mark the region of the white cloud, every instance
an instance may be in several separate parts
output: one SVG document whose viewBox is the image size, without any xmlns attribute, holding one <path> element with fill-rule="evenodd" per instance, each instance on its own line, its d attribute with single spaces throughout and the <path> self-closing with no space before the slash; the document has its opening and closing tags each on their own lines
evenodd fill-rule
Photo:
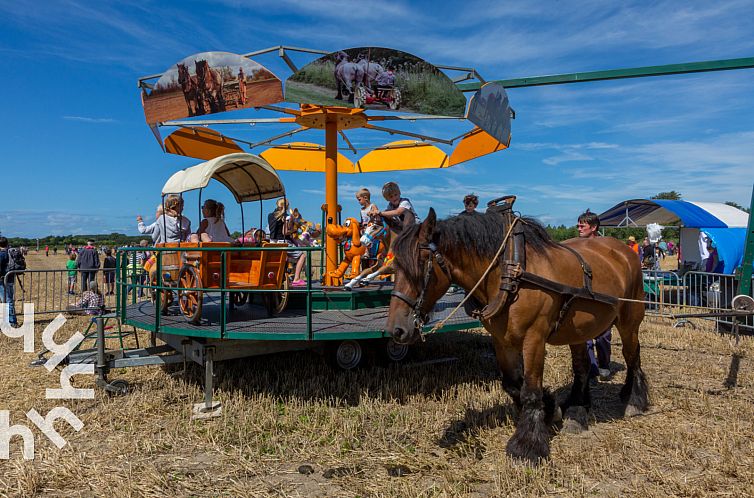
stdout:
<svg viewBox="0 0 754 498">
<path fill-rule="evenodd" d="M 112 118 L 99 118 L 79 116 L 63 116 L 63 119 L 72 121 L 76 121 L 90 123 L 114 123 L 117 121 Z"/>
</svg>

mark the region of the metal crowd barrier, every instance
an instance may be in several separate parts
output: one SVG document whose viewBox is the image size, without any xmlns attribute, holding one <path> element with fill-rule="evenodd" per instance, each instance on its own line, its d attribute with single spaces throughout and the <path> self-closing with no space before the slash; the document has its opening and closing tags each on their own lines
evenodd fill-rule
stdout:
<svg viewBox="0 0 754 498">
<path fill-rule="evenodd" d="M 692 271 L 685 274 L 683 278 L 684 285 L 687 290 L 687 296 L 686 303 L 691 306 L 699 306 L 711 312 L 720 312 L 731 309 L 733 299 L 738 293 L 738 285 L 734 275 Z M 754 328 L 754 318 L 750 316 L 741 319 L 739 325 L 745 328 Z M 731 317 L 718 317 L 713 319 L 718 327 L 721 323 L 732 325 L 735 320 Z"/>
<path fill-rule="evenodd" d="M 646 304 L 645 306 L 647 314 L 666 315 L 675 311 L 681 306 L 685 305 L 685 288 L 679 276 L 675 273 L 667 271 L 651 270 L 643 270 L 643 280 Z"/>
<path fill-rule="evenodd" d="M 681 279 L 675 272 L 666 271 L 643 270 L 646 314 L 650 316 L 670 316 L 675 314 L 700 312 L 722 313 L 732 308 L 732 300 L 737 294 L 737 284 L 734 275 L 693 271 L 685 273 Z M 734 317 L 710 317 L 703 319 L 715 321 L 717 328 L 721 324 L 733 325 Z M 754 318 L 747 317 L 739 322 L 740 326 L 754 330 Z M 688 322 L 684 319 L 682 323 Z"/>
<path fill-rule="evenodd" d="M 13 299 L 17 314 L 23 314 L 23 303 L 35 303 L 35 315 L 65 312 L 76 305 L 81 299 L 83 294 L 82 283 L 84 276 L 91 276 L 89 280 L 96 280 L 99 290 L 103 294 L 105 309 L 114 310 L 116 306 L 116 297 L 115 292 L 110 296 L 105 280 L 106 271 L 112 272 L 114 283 L 116 269 L 106 270 L 101 269 L 94 271 L 76 270 L 76 281 L 73 294 L 68 293 L 68 269 L 57 269 L 39 270 L 29 269 L 21 271 L 13 271 L 6 274 L 4 282 L 7 289 L 7 284 L 14 281 L 14 288 Z M 129 277 L 132 282 L 130 293 L 134 293 L 139 301 L 149 299 L 146 290 L 139 285 L 146 283 L 145 272 L 141 271 Z"/>
</svg>

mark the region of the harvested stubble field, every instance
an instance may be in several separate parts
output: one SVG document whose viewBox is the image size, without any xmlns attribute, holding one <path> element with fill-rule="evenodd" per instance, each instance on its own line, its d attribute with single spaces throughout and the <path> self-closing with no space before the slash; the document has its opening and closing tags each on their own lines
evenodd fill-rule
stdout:
<svg viewBox="0 0 754 498">
<path fill-rule="evenodd" d="M 33 408 L 43 415 L 56 406 L 66 406 L 85 423 L 77 434 L 61 420 L 55 425 L 69 444 L 59 451 L 35 428 L 36 460 L 21 460 L 19 438 L 14 438 L 9 461 L 0 461 L 0 493 L 12 496 L 206 496 L 479 496 L 534 495 L 663 496 L 754 495 L 754 429 L 752 419 L 754 388 L 753 342 L 743 337 L 737 388 L 724 389 L 733 350 L 730 340 L 707 327 L 672 329 L 667 321 L 647 319 L 641 332 L 643 363 L 651 384 L 652 410 L 644 416 L 624 420 L 616 397 L 625 373 L 620 370 L 610 382 L 594 384 L 590 430 L 580 435 L 553 433 L 551 460 L 534 469 L 506 458 L 504 445 L 513 431 L 514 408 L 501 388 L 489 338 L 482 330 L 434 337 L 415 352 L 412 362 L 399 366 L 367 368 L 356 372 L 332 372 L 315 353 L 293 353 L 218 364 L 216 396 L 224 403 L 222 417 L 206 421 L 190 421 L 190 403 L 201 401 L 201 369 L 191 366 L 186 377 L 153 367 L 113 372 L 112 378 L 128 379 L 133 389 L 127 396 L 111 398 L 97 390 L 94 400 L 45 400 L 45 388 L 57 387 L 58 373 L 26 367 L 35 355 L 23 352 L 21 340 L 0 337 L 3 359 L 0 365 L 1 409 L 10 410 L 11 424 L 28 424 L 24 414 Z M 550 347 L 544 379 L 562 397 L 570 381 L 570 359 L 567 347 Z M 84 318 L 70 319 L 58 334 L 60 342 L 85 325 Z M 37 350 L 41 346 L 41 333 L 51 317 L 36 322 Z M 92 387 L 93 378 L 78 375 L 75 387 Z M 31 267 L 41 267 L 52 259 L 29 257 Z M 619 344 L 614 344 L 614 359 L 622 364 Z M 310 465 L 311 475 L 298 472 L 302 465 Z"/>
</svg>

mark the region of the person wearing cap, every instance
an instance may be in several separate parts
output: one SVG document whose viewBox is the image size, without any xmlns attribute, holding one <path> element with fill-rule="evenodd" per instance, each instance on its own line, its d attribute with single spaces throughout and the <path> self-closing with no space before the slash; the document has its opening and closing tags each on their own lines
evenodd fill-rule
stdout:
<svg viewBox="0 0 754 498">
<path fill-rule="evenodd" d="M 465 196 L 463 200 L 464 206 L 464 211 L 461 212 L 460 215 L 468 215 L 472 214 L 477 213 L 476 209 L 478 205 L 479 201 L 477 196 L 473 193 L 472 193 Z"/>
<path fill-rule="evenodd" d="M 639 246 L 636 241 L 635 237 L 633 235 L 628 237 L 627 244 L 631 249 L 631 250 L 637 254 L 638 257 L 639 253 Z"/>
<path fill-rule="evenodd" d="M 611 328 L 609 328 L 598 337 L 587 341 L 587 349 L 590 365 L 589 378 L 599 377 L 600 380 L 605 381 L 609 380 L 612 374 L 610 369 L 611 347 Z M 579 238 L 589 239 L 599 237 L 599 233 L 600 221 L 598 216 L 588 209 L 578 217 L 577 223 L 577 227 Z"/>
<path fill-rule="evenodd" d="M 90 282 L 96 280 L 96 274 L 100 266 L 100 259 L 97 250 L 94 246 L 94 240 L 90 239 L 87 244 L 78 254 L 76 262 L 77 269 L 80 271 L 82 284 L 81 285 L 82 292 L 87 290 Z"/>
</svg>

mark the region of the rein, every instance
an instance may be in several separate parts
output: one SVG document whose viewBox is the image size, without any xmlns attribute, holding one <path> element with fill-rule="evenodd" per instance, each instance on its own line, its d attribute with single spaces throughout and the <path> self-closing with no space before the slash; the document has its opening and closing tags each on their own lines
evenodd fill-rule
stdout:
<svg viewBox="0 0 754 498">
<path fill-rule="evenodd" d="M 420 249 L 429 249 L 432 253 L 431 257 L 428 259 L 423 281 L 423 286 L 417 301 L 396 290 L 392 291 L 391 295 L 403 301 L 407 304 L 412 307 L 412 312 L 414 316 L 414 325 L 420 330 L 420 336 L 423 342 L 426 336 L 436 332 L 444 326 L 471 297 L 495 266 L 500 255 L 504 250 L 515 225 L 520 220 L 520 216 L 515 216 L 512 221 L 499 249 L 483 274 L 477 283 L 466 295 L 462 301 L 454 308 L 448 316 L 427 332 L 422 332 L 421 330 L 427 318 L 427 312 L 420 311 L 424 303 L 424 298 L 431 274 L 433 260 L 437 260 L 439 265 L 452 284 L 452 280 L 450 272 L 447 268 L 444 258 L 437 250 L 436 245 L 432 243 L 427 246 L 420 246 Z"/>
<path fill-rule="evenodd" d="M 450 271 L 447 267 L 444 257 L 439 253 L 435 244 L 431 244 L 418 246 L 420 250 L 429 250 L 431 254 L 427 261 L 423 278 L 423 283 L 421 291 L 416 300 L 399 291 L 395 290 L 391 291 L 391 296 L 398 298 L 412 308 L 413 321 L 415 328 L 421 330 L 423 326 L 428 320 L 428 312 L 423 310 L 425 296 L 433 270 L 433 264 L 436 262 L 450 282 L 452 282 L 452 277 Z"/>
</svg>

